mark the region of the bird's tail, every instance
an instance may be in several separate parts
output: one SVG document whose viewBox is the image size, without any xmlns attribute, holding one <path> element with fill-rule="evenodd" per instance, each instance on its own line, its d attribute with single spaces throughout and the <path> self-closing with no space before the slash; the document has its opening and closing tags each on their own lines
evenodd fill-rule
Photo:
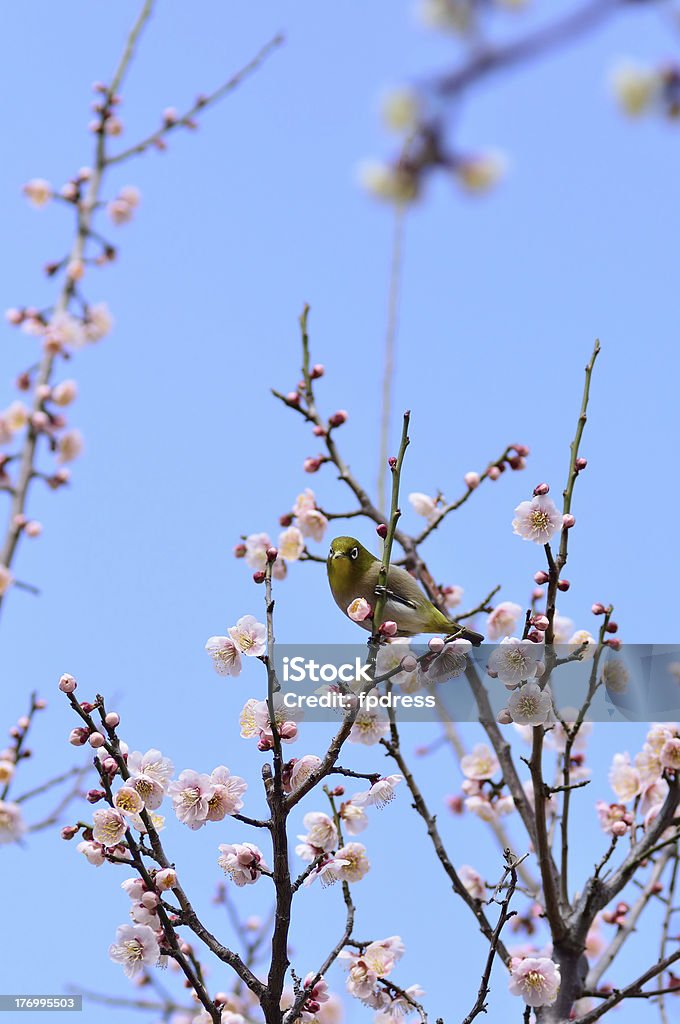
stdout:
<svg viewBox="0 0 680 1024">
<path fill-rule="evenodd" d="M 468 641 L 475 647 L 480 646 L 484 641 L 484 636 L 468 628 L 451 621 L 449 624 L 450 628 L 450 632 L 449 635 L 454 635 L 456 639 L 464 639 Z"/>
</svg>

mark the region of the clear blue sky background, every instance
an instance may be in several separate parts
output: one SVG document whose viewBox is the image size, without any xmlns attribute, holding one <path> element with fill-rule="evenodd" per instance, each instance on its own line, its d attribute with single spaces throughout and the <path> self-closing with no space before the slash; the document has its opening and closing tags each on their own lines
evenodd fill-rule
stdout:
<svg viewBox="0 0 680 1024">
<path fill-rule="evenodd" d="M 72 366 L 82 390 L 72 420 L 85 434 L 87 450 L 67 492 L 34 495 L 30 513 L 45 521 L 45 537 L 23 547 L 16 572 L 44 590 L 39 599 L 15 592 L 2 622 L 0 721 L 11 725 L 36 687 L 52 704 L 35 732 L 36 762 L 26 768 L 26 785 L 78 757 L 65 743 L 72 721 L 54 690 L 62 670 L 78 675 L 81 695 L 114 694 L 132 748 L 162 747 L 178 766 L 208 770 L 222 761 L 251 780 L 247 811 L 260 810 L 259 755 L 237 735 L 236 712 L 265 682 L 255 663 L 236 681 L 221 681 L 212 671 L 202 644 L 246 612 L 261 613 L 263 595 L 229 551 L 241 532 L 277 529 L 278 516 L 310 482 L 330 507 L 349 507 L 331 472 L 305 478 L 301 460 L 319 449 L 298 420 L 267 396 L 271 385 L 287 390 L 298 380 L 297 316 L 304 300 L 312 303 L 313 352 L 329 371 L 318 392 L 326 411 L 351 410 L 340 439 L 353 467 L 369 483 L 375 478 L 391 216 L 356 189 L 353 170 L 360 159 L 393 151 L 375 112 L 383 88 L 441 69 L 455 60 L 454 44 L 417 26 L 409 2 L 243 5 L 165 0 L 150 25 L 124 95 L 125 141 L 147 133 L 169 103 L 180 108 L 236 70 L 279 27 L 288 33 L 285 48 L 191 134 L 174 135 L 168 155 L 151 154 L 117 173 L 110 187 L 137 183 L 144 197 L 136 223 L 112 232 L 122 249 L 119 262 L 87 281 L 91 299 L 106 298 L 116 317 L 115 334 Z M 438 577 L 463 586 L 472 602 L 502 581 L 504 597 L 524 603 L 539 552 L 511 535 L 512 510 L 540 479 L 562 487 L 585 363 L 597 334 L 603 343 L 584 448 L 590 466 L 579 482 L 565 613 L 587 628 L 592 600 L 613 600 L 625 640 L 671 642 L 677 639 L 672 557 L 677 421 L 677 128 L 651 121 L 631 126 L 615 110 L 604 85 L 612 58 L 625 53 L 657 61 L 676 45 L 657 13 L 625 16 L 558 56 L 485 84 L 465 106 L 457 137 L 468 147 L 496 145 L 510 153 L 512 173 L 492 197 L 470 202 L 440 179 L 408 220 L 396 382 L 396 408 L 414 411 L 404 490 L 458 492 L 463 472 L 481 468 L 514 440 L 532 446 L 530 469 L 483 488 L 428 545 Z M 60 183 L 90 159 L 89 84 L 108 75 L 139 3 L 33 2 L 3 6 L 0 72 L 5 146 L 0 172 L 0 215 L 6 231 L 2 305 L 45 304 L 55 293 L 39 267 L 62 254 L 72 229 L 66 211 L 55 206 L 38 215 L 20 199 L 20 184 L 36 175 Z M 125 991 L 124 978 L 105 952 L 128 908 L 115 868 L 91 869 L 70 846 L 42 833 L 25 848 L 2 849 L 4 942 L 0 991 L 57 992 L 68 982 L 111 992 Z M 458 1020 L 472 1004 L 484 949 L 475 927 L 452 898 L 404 794 L 364 836 L 375 868 L 357 890 L 360 935 L 402 934 L 409 950 L 394 979 L 425 986 L 432 1015 Z M 278 590 L 277 633 L 285 642 L 354 639 L 353 626 L 340 620 L 318 566 L 296 566 Z M 210 925 L 230 936 L 209 896 L 220 877 L 215 861 L 217 844 L 250 837 L 241 825 L 214 825 L 194 835 L 171 824 L 167 842 Z M 442 800 L 461 783 L 445 750 L 419 767 L 456 863 L 472 863 L 495 879 L 499 860 L 480 823 L 448 818 Z M 603 726 L 595 757 L 596 783 L 578 797 L 575 885 L 604 849 L 591 806 L 608 793 L 606 770 L 613 749 L 639 747 L 643 729 Z M 313 970 L 340 926 L 340 893 L 302 893 L 293 941 L 297 971 Z M 4 380 L 33 360 L 33 342 L 2 327 Z M 492 985 L 493 1013 L 521 1014 L 499 970 Z M 238 895 L 243 911 L 267 907 L 267 882 Z M 293 754 L 322 750 L 324 727 L 308 727 Z M 87 1008 L 82 1019 L 107 1024 L 121 1019 L 121 1011 Z M 432 734 L 420 726 L 405 741 L 414 747 Z M 370 1013 L 353 1002 L 347 1018 L 366 1021 Z M 648 1011 L 636 1006 L 618 1013 L 623 1022 Z M 535 1 L 537 15 L 566 6 Z M 226 987 L 229 977 L 217 973 L 210 988 Z M 360 761 L 383 767 L 375 750 Z"/>
</svg>

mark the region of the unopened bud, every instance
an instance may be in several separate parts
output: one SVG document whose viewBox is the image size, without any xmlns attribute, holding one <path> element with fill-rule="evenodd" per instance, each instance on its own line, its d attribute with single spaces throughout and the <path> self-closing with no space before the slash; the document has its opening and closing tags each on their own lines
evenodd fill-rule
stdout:
<svg viewBox="0 0 680 1024">
<path fill-rule="evenodd" d="M 68 841 L 74 838 L 78 833 L 80 829 L 76 826 L 64 826 L 61 830 L 61 838 Z"/>
<path fill-rule="evenodd" d="M 605 614 L 606 609 L 604 605 L 600 602 L 592 604 L 591 610 L 594 615 L 600 615 Z"/>
<path fill-rule="evenodd" d="M 300 402 L 300 396 L 299 392 L 295 391 L 290 391 L 286 396 L 286 400 L 289 405 L 295 406 L 299 406 Z"/>
<path fill-rule="evenodd" d="M 520 456 L 516 456 L 508 458 L 508 464 L 512 470 L 518 471 L 526 468 L 526 462 L 524 458 Z"/>
<path fill-rule="evenodd" d="M 605 645 L 611 648 L 612 650 L 619 651 L 622 645 L 620 639 L 616 638 L 612 638 L 604 641 Z"/>
<path fill-rule="evenodd" d="M 618 632 L 618 628 L 619 628 L 617 623 L 613 621 L 609 621 L 606 626 L 605 629 L 606 632 L 614 634 L 614 633 Z"/>
<path fill-rule="evenodd" d="M 346 422 L 348 415 L 345 410 L 337 410 L 329 419 L 329 425 L 332 427 L 338 427 Z"/>
<path fill-rule="evenodd" d="M 80 746 L 86 743 L 89 735 L 88 730 L 84 728 L 74 728 L 69 735 L 69 743 L 75 746 Z"/>
<path fill-rule="evenodd" d="M 323 376 L 325 372 L 325 367 L 321 364 L 315 364 L 312 368 L 309 376 L 313 379 L 317 379 Z"/>
<path fill-rule="evenodd" d="M 70 693 L 74 692 L 77 687 L 76 679 L 71 674 L 66 673 L 61 676 L 58 686 L 61 692 Z"/>
<path fill-rule="evenodd" d="M 543 482 L 538 485 L 534 488 L 533 494 L 536 496 L 540 496 L 547 495 L 550 489 L 547 483 Z"/>
<path fill-rule="evenodd" d="M 512 446 L 517 454 L 518 456 L 526 457 L 530 454 L 530 450 L 528 446 L 520 444 L 517 444 Z"/>
<path fill-rule="evenodd" d="M 464 474 L 464 481 L 466 485 L 470 490 L 475 489 L 479 485 L 480 481 L 480 476 L 477 472 L 471 471 Z"/>
<path fill-rule="evenodd" d="M 410 673 L 416 670 L 418 665 L 417 660 L 413 655 L 407 655 L 401 660 L 400 665 L 401 669 L 405 672 Z"/>
<path fill-rule="evenodd" d="M 279 516 L 279 523 L 281 527 L 285 528 L 291 525 L 293 520 L 293 513 L 287 513 Z"/>
<path fill-rule="evenodd" d="M 87 801 L 91 804 L 95 804 L 105 797 L 105 792 L 101 789 L 91 789 L 87 792 L 86 797 Z"/>
<path fill-rule="evenodd" d="M 322 425 L 318 424 L 314 426 L 312 433 L 317 437 L 325 437 L 327 434 L 327 429 Z"/>
<path fill-rule="evenodd" d="M 586 468 L 587 464 L 587 459 L 583 457 L 578 457 L 575 462 L 575 466 L 576 470 L 580 472 Z"/>
<path fill-rule="evenodd" d="M 105 724 L 110 728 L 116 728 L 120 723 L 120 717 L 117 713 L 112 711 L 107 713 L 105 717 Z"/>
<path fill-rule="evenodd" d="M 549 580 L 549 574 L 543 570 L 538 570 L 534 575 L 534 581 L 540 586 L 546 584 Z"/>
<path fill-rule="evenodd" d="M 492 465 L 488 471 L 488 475 L 489 479 L 496 481 L 501 475 L 501 470 L 498 465 Z"/>
<path fill-rule="evenodd" d="M 258 570 L 253 573 L 253 579 L 256 584 L 262 584 L 265 580 L 265 572 L 261 570 Z"/>
<path fill-rule="evenodd" d="M 303 465 L 304 471 L 308 473 L 316 473 L 324 462 L 323 456 L 310 457 L 305 458 Z"/>
<path fill-rule="evenodd" d="M 559 579 L 557 583 L 557 588 L 562 592 L 567 592 L 570 588 L 570 581 L 565 579 Z"/>
<path fill-rule="evenodd" d="M 397 623 L 391 620 L 386 620 L 379 626 L 379 633 L 384 636 L 391 637 L 395 636 L 398 630 Z"/>
<path fill-rule="evenodd" d="M 541 614 L 533 617 L 532 622 L 538 631 L 545 632 L 548 628 L 549 624 L 549 620 L 546 615 Z"/>
<path fill-rule="evenodd" d="M 621 837 L 625 835 L 628 830 L 628 826 L 622 821 L 615 821 L 611 827 L 611 831 L 614 836 Z"/>
<path fill-rule="evenodd" d="M 270 546 L 266 552 L 267 561 L 271 563 L 275 562 L 278 556 L 278 550 L 275 546 Z"/>
<path fill-rule="evenodd" d="M 234 557 L 239 558 L 244 558 L 247 550 L 245 543 L 240 543 L 235 545 L 233 549 L 233 553 Z"/>
<path fill-rule="evenodd" d="M 570 529 L 574 526 L 576 521 L 574 516 L 570 514 L 565 514 L 562 519 L 563 529 Z"/>
<path fill-rule="evenodd" d="M 388 529 L 387 525 L 381 522 L 376 528 L 376 532 L 381 539 L 385 539 L 387 537 Z"/>
<path fill-rule="evenodd" d="M 527 639 L 533 643 L 541 643 L 543 640 L 542 634 L 534 629 L 529 632 Z"/>
<path fill-rule="evenodd" d="M 444 649 L 445 645 L 445 641 L 440 637 L 435 636 L 430 639 L 428 643 L 428 647 L 433 653 L 438 654 Z"/>
<path fill-rule="evenodd" d="M 96 749 L 102 747 L 106 743 L 104 736 L 98 732 L 93 732 L 89 738 L 89 742 L 92 747 Z"/>
<path fill-rule="evenodd" d="M 511 714 L 508 708 L 503 708 L 497 715 L 497 719 L 498 724 L 504 725 L 508 725 L 512 723 L 513 719 Z"/>
</svg>

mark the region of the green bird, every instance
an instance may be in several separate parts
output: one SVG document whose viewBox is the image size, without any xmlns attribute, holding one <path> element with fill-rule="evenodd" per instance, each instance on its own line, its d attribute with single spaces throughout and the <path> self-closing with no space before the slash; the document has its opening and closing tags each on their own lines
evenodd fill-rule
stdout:
<svg viewBox="0 0 680 1024">
<path fill-rule="evenodd" d="M 386 581 L 386 599 L 383 609 L 383 620 L 393 620 L 398 626 L 397 636 L 407 637 L 425 633 L 450 635 L 455 634 L 477 646 L 483 642 L 483 636 L 450 620 L 429 601 L 414 578 L 402 567 L 390 563 Z M 327 574 L 333 597 L 340 609 L 347 615 L 349 605 L 357 598 L 364 598 L 373 609 L 378 596 L 377 592 L 381 561 L 353 537 L 341 536 L 332 541 L 327 561 Z M 368 630 L 372 630 L 372 619 L 368 618 L 358 624 Z"/>
</svg>

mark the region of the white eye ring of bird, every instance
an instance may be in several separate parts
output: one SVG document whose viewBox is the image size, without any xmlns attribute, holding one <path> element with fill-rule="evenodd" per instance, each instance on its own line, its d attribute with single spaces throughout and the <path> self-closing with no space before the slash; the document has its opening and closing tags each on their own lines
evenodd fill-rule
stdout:
<svg viewBox="0 0 680 1024">
<path fill-rule="evenodd" d="M 350 556 L 354 561 L 358 558 L 359 551 L 358 547 L 355 546 L 355 547 L 351 549 Z"/>
</svg>

